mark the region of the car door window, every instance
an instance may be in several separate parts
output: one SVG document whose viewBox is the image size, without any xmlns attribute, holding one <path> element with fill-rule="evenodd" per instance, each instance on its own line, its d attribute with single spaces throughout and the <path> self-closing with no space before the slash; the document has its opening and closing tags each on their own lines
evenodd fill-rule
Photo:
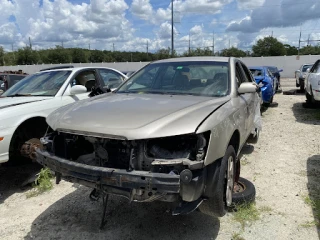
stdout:
<svg viewBox="0 0 320 240">
<path fill-rule="evenodd" d="M 104 69 L 100 69 L 99 71 L 102 79 L 103 81 L 104 86 L 102 87 L 107 87 L 111 89 L 117 88 L 123 81 L 124 80 L 123 76 L 116 72 L 111 70 Z"/>
<path fill-rule="evenodd" d="M 241 66 L 243 70 L 245 76 L 248 82 L 252 82 L 253 81 L 252 76 L 252 75 L 246 66 L 242 63 L 241 62 Z"/>
<path fill-rule="evenodd" d="M 318 61 L 314 66 L 312 70 L 312 73 L 320 73 L 320 61 Z"/>
<path fill-rule="evenodd" d="M 236 63 L 236 67 L 235 71 L 236 69 L 236 74 L 237 86 L 239 87 L 241 83 L 246 82 L 246 80 L 243 76 L 242 70 L 239 63 L 238 62 Z"/>
<path fill-rule="evenodd" d="M 95 87 L 97 79 L 94 70 L 87 70 L 77 73 L 76 75 L 71 82 L 71 86 L 77 85 L 81 85 L 86 87 L 87 88 L 87 92 L 91 92 L 94 87 Z"/>
</svg>

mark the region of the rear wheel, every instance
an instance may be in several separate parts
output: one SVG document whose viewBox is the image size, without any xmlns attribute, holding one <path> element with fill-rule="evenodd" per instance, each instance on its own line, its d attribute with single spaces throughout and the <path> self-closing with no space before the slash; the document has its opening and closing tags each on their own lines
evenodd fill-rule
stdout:
<svg viewBox="0 0 320 240">
<path fill-rule="evenodd" d="M 300 81 L 299 87 L 300 85 L 300 91 L 303 92 L 304 90 L 304 82 Z"/>
<path fill-rule="evenodd" d="M 310 94 L 306 91 L 305 91 L 307 102 L 310 104 L 315 104 L 316 102 L 314 98 L 311 86 L 310 85 L 310 90 L 311 94 Z"/>
<path fill-rule="evenodd" d="M 232 205 L 232 197 L 234 186 L 235 175 L 236 171 L 235 170 L 236 154 L 233 146 L 230 145 L 227 149 L 225 155 L 221 160 L 217 160 L 215 172 L 212 177 L 212 181 L 218 181 L 214 185 L 214 189 L 211 189 L 210 197 L 206 200 L 199 206 L 199 210 L 205 214 L 217 217 L 221 217 L 225 215 L 228 207 Z"/>
<path fill-rule="evenodd" d="M 233 204 L 237 205 L 247 203 L 253 202 L 255 199 L 256 192 L 255 187 L 252 182 L 251 182 L 248 180 L 241 177 L 240 177 L 237 183 L 235 183 L 235 185 L 233 193 Z"/>
</svg>

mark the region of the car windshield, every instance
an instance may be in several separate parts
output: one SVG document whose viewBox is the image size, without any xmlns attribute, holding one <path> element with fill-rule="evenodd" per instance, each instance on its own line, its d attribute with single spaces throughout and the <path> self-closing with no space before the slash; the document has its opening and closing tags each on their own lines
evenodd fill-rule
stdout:
<svg viewBox="0 0 320 240">
<path fill-rule="evenodd" d="M 252 74 L 254 77 L 258 76 L 262 76 L 263 74 L 263 70 L 261 69 L 256 69 L 250 68 L 250 70 Z"/>
<path fill-rule="evenodd" d="M 126 82 L 118 89 L 117 93 L 135 93 L 164 94 L 187 95 L 218 97 L 228 95 L 230 87 L 229 78 L 229 68 L 227 62 L 215 62 L 211 61 L 205 62 L 194 62 L 188 61 L 186 62 L 168 62 L 151 64 L 145 67 L 133 76 L 130 80 Z"/>
<path fill-rule="evenodd" d="M 50 72 L 42 72 L 31 75 L 18 82 L 4 93 L 3 92 L 2 96 L 55 96 L 65 81 L 68 77 L 72 71 L 52 71 Z"/>
<path fill-rule="evenodd" d="M 302 69 L 302 72 L 306 72 L 308 68 L 311 68 L 313 66 L 311 65 L 304 65 Z"/>
</svg>

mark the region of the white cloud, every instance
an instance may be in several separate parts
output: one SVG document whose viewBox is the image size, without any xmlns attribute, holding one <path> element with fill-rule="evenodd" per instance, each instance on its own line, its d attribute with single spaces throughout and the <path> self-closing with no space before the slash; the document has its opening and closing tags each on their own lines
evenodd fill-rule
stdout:
<svg viewBox="0 0 320 240">
<path fill-rule="evenodd" d="M 260 7 L 264 4 L 265 0 L 237 0 L 238 4 L 238 7 L 241 9 L 253 9 L 259 7 Z"/>
<path fill-rule="evenodd" d="M 262 7 L 257 8 L 252 11 L 250 17 L 244 17 L 241 21 L 237 22 L 233 22 L 228 26 L 227 31 L 253 32 L 257 32 L 262 29 L 269 27 L 285 27 L 296 26 L 309 20 L 314 19 L 319 19 L 320 5 L 320 1 L 316 0 L 306 0 L 303 2 L 296 2 L 296 0 L 283 0 L 280 2 L 277 0 L 270 0 L 264 3 Z"/>
</svg>

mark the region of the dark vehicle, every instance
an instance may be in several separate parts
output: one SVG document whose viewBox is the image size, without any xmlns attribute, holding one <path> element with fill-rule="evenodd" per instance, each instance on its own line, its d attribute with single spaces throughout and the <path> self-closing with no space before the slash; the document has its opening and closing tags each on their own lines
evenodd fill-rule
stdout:
<svg viewBox="0 0 320 240">
<path fill-rule="evenodd" d="M 273 66 L 266 66 L 270 71 L 273 75 L 275 78 L 276 76 L 276 87 L 275 85 L 276 90 L 280 89 L 278 88 L 281 87 L 280 80 L 280 72 L 284 71 L 282 70 L 284 69 L 278 69 L 277 67 Z"/>
<path fill-rule="evenodd" d="M 16 74 L 0 73 L 0 90 L 5 91 L 21 80 L 27 76 L 27 74 Z"/>
</svg>

